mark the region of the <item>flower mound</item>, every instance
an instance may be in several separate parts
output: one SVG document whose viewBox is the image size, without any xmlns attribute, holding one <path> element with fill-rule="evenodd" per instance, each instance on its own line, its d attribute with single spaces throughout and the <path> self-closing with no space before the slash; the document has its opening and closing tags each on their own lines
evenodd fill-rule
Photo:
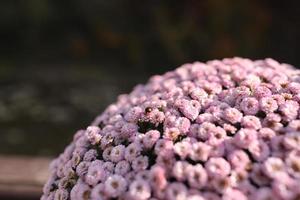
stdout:
<svg viewBox="0 0 300 200">
<path fill-rule="evenodd" d="M 213 200 L 217 199 L 232 200 L 263 200 L 270 199 L 287 200 L 300 198 L 300 121 L 299 117 L 300 89 L 300 71 L 294 69 L 289 65 L 279 63 L 271 59 L 252 61 L 248 59 L 234 58 L 230 59 L 215 60 L 204 63 L 197 62 L 185 65 L 161 76 L 153 76 L 146 85 L 137 85 L 130 94 L 119 96 L 118 101 L 110 106 L 85 130 L 78 131 L 75 135 L 73 141 L 57 159 L 52 162 L 50 178 L 44 187 L 42 199 L 77 200 L 85 199 L 102 200 L 112 199 L 137 200 Z"/>
</svg>

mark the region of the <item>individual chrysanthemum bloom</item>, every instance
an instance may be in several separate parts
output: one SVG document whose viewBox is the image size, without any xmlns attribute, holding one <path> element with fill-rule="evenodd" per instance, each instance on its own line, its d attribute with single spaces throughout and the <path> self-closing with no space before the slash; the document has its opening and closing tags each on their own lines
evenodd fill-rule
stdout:
<svg viewBox="0 0 300 200">
<path fill-rule="evenodd" d="M 289 121 L 290 120 L 292 120 L 296 118 L 298 114 L 299 106 L 299 104 L 295 101 L 291 100 L 290 100 L 285 101 L 281 106 L 280 104 L 279 111 L 282 113 L 283 117 L 284 118 Z"/>
<path fill-rule="evenodd" d="M 83 159 L 85 161 L 90 161 L 88 162 L 95 160 L 96 160 L 96 159 L 98 155 L 97 151 L 95 149 L 91 149 L 85 153 Z"/>
<path fill-rule="evenodd" d="M 123 177 L 119 175 L 112 175 L 108 177 L 104 184 L 105 184 L 105 193 L 110 197 L 116 197 L 125 192 L 127 188 L 127 182 L 124 177 Z"/>
<path fill-rule="evenodd" d="M 113 147 L 110 154 L 110 160 L 114 162 L 118 162 L 124 159 L 125 150 L 125 146 L 123 145 L 120 145 Z"/>
<path fill-rule="evenodd" d="M 213 122 L 214 120 L 214 116 L 210 113 L 202 113 L 200 114 L 199 114 L 196 120 L 196 121 L 198 124 L 192 124 L 191 126 L 195 125 L 199 126 L 199 124 L 203 124 L 201 123 L 208 122 Z"/>
<path fill-rule="evenodd" d="M 254 96 L 257 98 L 267 97 L 272 95 L 272 94 L 271 90 L 266 86 L 264 85 L 260 85 L 254 88 Z"/>
<path fill-rule="evenodd" d="M 108 198 L 105 192 L 105 185 L 102 183 L 99 184 L 95 186 L 94 187 L 91 192 L 91 200 L 104 200 Z"/>
<path fill-rule="evenodd" d="M 192 144 L 192 148 L 190 150 L 190 158 L 195 161 L 207 161 L 209 157 L 212 147 L 208 145 L 205 143 L 201 142 L 197 142 L 197 143 Z"/>
<path fill-rule="evenodd" d="M 201 166 L 203 165 L 198 164 L 197 165 L 187 168 L 185 174 L 187 175 L 187 179 L 189 186 L 195 188 L 199 189 L 205 186 L 207 182 L 208 177 L 207 174 L 206 170 Z"/>
<path fill-rule="evenodd" d="M 175 178 L 179 181 L 183 181 L 187 179 L 187 173 L 190 169 L 191 167 L 192 166 L 187 163 L 189 162 L 183 161 L 177 161 L 174 165 L 172 169 L 172 173 Z"/>
<path fill-rule="evenodd" d="M 138 128 L 138 126 L 134 123 L 126 123 L 122 126 L 121 131 L 122 137 L 128 137 L 132 136 L 137 132 Z"/>
<path fill-rule="evenodd" d="M 148 118 L 150 122 L 156 125 L 158 125 L 164 121 L 165 117 L 164 113 L 158 110 L 155 110 L 149 114 Z"/>
<path fill-rule="evenodd" d="M 74 156 L 78 156 L 77 155 L 82 159 L 84 155 L 88 150 L 86 147 L 83 147 L 79 146 L 75 148 L 72 155 Z"/>
<path fill-rule="evenodd" d="M 136 157 L 132 162 L 132 169 L 135 171 L 145 170 L 148 166 L 149 160 L 147 156 L 138 156 L 140 157 Z"/>
<path fill-rule="evenodd" d="M 205 165 L 205 169 L 207 170 L 208 175 L 212 177 L 216 177 L 221 178 L 226 176 L 230 173 L 230 169 L 231 169 L 230 165 L 224 158 L 220 157 L 212 157 L 207 161 Z"/>
<path fill-rule="evenodd" d="M 299 131 L 300 129 L 300 120 L 294 120 L 290 121 L 286 128 L 287 128 L 288 131 Z"/>
<path fill-rule="evenodd" d="M 265 128 L 266 127 L 273 129 L 275 131 L 280 131 L 281 128 L 282 130 L 283 124 L 280 122 L 282 121 L 282 117 L 278 114 L 274 113 L 268 113 L 264 119 L 262 120 L 262 124 Z"/>
<path fill-rule="evenodd" d="M 210 149 L 209 157 L 223 157 L 225 154 L 226 150 L 225 143 L 226 139 L 224 138 L 225 139 L 221 141 L 223 142 L 219 142 L 219 140 L 216 144 L 215 140 L 210 140 L 206 141 L 206 145 L 207 143 L 210 147 L 211 145 L 211 151 Z"/>
<path fill-rule="evenodd" d="M 224 123 L 222 127 L 223 127 L 223 128 L 226 132 L 226 134 L 230 136 L 230 135 L 234 135 L 236 133 L 237 129 L 235 126 L 227 123 Z"/>
<path fill-rule="evenodd" d="M 255 115 L 259 110 L 259 103 L 257 99 L 253 97 L 247 97 L 243 99 L 240 104 L 241 109 L 245 114 L 250 115 Z"/>
<path fill-rule="evenodd" d="M 278 105 L 276 100 L 273 99 L 275 98 L 269 97 L 264 97 L 259 100 L 259 103 L 261 110 L 265 112 L 266 113 L 271 113 L 277 110 L 278 109 Z"/>
<path fill-rule="evenodd" d="M 108 162 L 104 162 L 102 165 L 103 169 L 108 173 L 110 173 L 110 174 L 114 172 L 115 167 L 114 163 L 107 161 Z"/>
<path fill-rule="evenodd" d="M 150 171 L 150 183 L 152 187 L 159 190 L 163 190 L 167 185 L 168 184 L 166 174 L 165 169 L 160 166 L 153 166 Z"/>
<path fill-rule="evenodd" d="M 62 168 L 63 175 L 66 177 L 74 177 L 76 173 L 75 172 L 72 166 L 73 166 L 72 164 L 72 160 L 70 160 L 65 163 L 64 164 Z"/>
<path fill-rule="evenodd" d="M 199 128 L 197 134 L 196 132 L 196 137 L 202 140 L 206 140 L 211 136 L 211 132 L 212 132 L 214 128 L 215 130 L 216 125 L 212 123 L 208 122 L 205 122 L 201 124 Z"/>
<path fill-rule="evenodd" d="M 275 180 L 272 184 L 272 190 L 275 195 L 282 199 L 293 200 L 293 199 L 297 199 L 297 195 L 299 198 L 300 193 L 299 188 L 299 180 L 295 180 L 290 178 L 291 177 L 285 176 L 287 177 L 281 177 L 281 179 L 279 180 Z"/>
<path fill-rule="evenodd" d="M 115 173 L 120 175 L 124 175 L 128 172 L 130 171 L 130 163 L 128 161 L 124 160 L 121 160 L 123 161 L 118 162 L 115 167 Z"/>
<path fill-rule="evenodd" d="M 245 181 L 246 183 L 249 177 L 248 171 L 247 171 L 244 169 L 233 169 L 231 173 L 228 178 L 229 179 L 228 181 L 230 185 L 230 186 L 234 187 L 238 187 L 242 185 L 243 184 L 245 184 Z"/>
<path fill-rule="evenodd" d="M 100 142 L 100 145 L 102 149 L 104 149 L 108 146 L 113 143 L 113 139 L 114 137 L 112 133 L 110 132 L 106 134 L 102 137 L 102 138 Z"/>
<path fill-rule="evenodd" d="M 155 150 L 156 154 L 167 155 L 168 155 L 173 152 L 173 145 L 174 145 L 172 141 L 165 139 L 162 139 L 158 140 L 155 146 L 154 152 Z"/>
<path fill-rule="evenodd" d="M 166 128 L 165 133 L 163 137 L 166 139 L 175 141 L 180 135 L 181 134 L 178 128 Z"/>
<path fill-rule="evenodd" d="M 129 172 L 124 175 L 125 180 L 126 178 L 127 183 L 130 183 L 134 181 L 136 176 L 136 172 L 132 171 Z"/>
<path fill-rule="evenodd" d="M 251 95 L 251 92 L 249 87 L 243 86 L 238 86 L 234 88 L 231 89 L 233 90 L 232 93 L 233 97 L 236 99 L 240 97 L 247 97 Z"/>
<path fill-rule="evenodd" d="M 276 135 L 275 131 L 269 128 L 261 128 L 259 131 L 258 138 L 259 138 L 267 142 L 271 142 L 269 141 L 276 136 Z"/>
<path fill-rule="evenodd" d="M 174 150 L 175 154 L 177 154 L 181 159 L 185 159 L 189 154 L 191 150 L 192 146 L 191 142 L 187 141 L 180 141 L 182 142 L 177 142 L 174 146 Z"/>
<path fill-rule="evenodd" d="M 191 101 L 184 99 L 180 100 L 175 102 L 175 103 L 178 108 L 183 114 L 186 117 L 191 120 L 195 120 L 197 117 L 200 111 L 201 106 L 199 102 L 195 100 L 189 100 Z"/>
<path fill-rule="evenodd" d="M 281 105 L 285 102 L 285 98 L 280 94 L 274 94 L 273 93 L 272 98 L 277 102 L 278 106 Z"/>
<path fill-rule="evenodd" d="M 129 122 L 137 122 L 137 121 L 140 117 L 142 115 L 143 111 L 141 107 L 136 106 L 136 107 L 131 108 L 126 114 L 124 117 L 124 119 L 128 121 Z"/>
<path fill-rule="evenodd" d="M 223 110 L 227 108 L 228 106 L 227 104 L 217 101 L 212 101 L 211 104 L 209 104 L 207 109 L 205 111 L 208 113 L 212 114 L 214 121 L 218 121 L 222 119 L 223 114 Z M 222 106 L 226 105 L 225 106 L 225 107 Z"/>
<path fill-rule="evenodd" d="M 54 184 L 59 187 L 57 188 L 63 189 L 67 189 L 75 185 L 76 181 L 76 178 L 74 177 L 75 178 L 65 177 L 61 179 L 60 179 L 57 184 Z"/>
<path fill-rule="evenodd" d="M 148 181 L 150 180 L 150 174 L 149 170 L 143 170 L 139 171 L 136 175 L 135 179 L 137 180 L 141 180 Z"/>
<path fill-rule="evenodd" d="M 243 115 L 238 109 L 234 108 L 229 108 L 225 109 L 225 110 L 223 114 L 223 118 L 233 124 L 237 123 L 241 121 Z"/>
<path fill-rule="evenodd" d="M 291 176 L 296 177 L 294 178 L 300 179 L 300 151 L 294 150 L 291 152 L 290 152 L 285 160 L 286 166 L 287 166 L 287 170 Z"/>
<path fill-rule="evenodd" d="M 76 168 L 79 164 L 81 161 L 81 156 L 80 155 L 75 153 L 76 154 L 73 154 L 70 163 L 71 161 L 72 168 Z"/>
<path fill-rule="evenodd" d="M 167 172 L 171 172 L 171 170 L 174 165 L 176 161 L 176 157 L 175 159 L 174 155 L 169 154 L 167 155 L 160 155 L 156 157 L 155 163 L 159 165 L 164 167 L 165 168 Z"/>
<path fill-rule="evenodd" d="M 251 88 L 255 88 L 261 84 L 261 80 L 260 77 L 254 74 L 251 74 L 247 76 L 246 77 L 242 82 L 241 85 L 247 86 L 247 87 Z"/>
<path fill-rule="evenodd" d="M 201 88 L 193 88 L 190 93 L 190 96 L 195 100 L 201 101 L 203 99 L 207 98 L 208 96 L 207 92 L 203 89 Z"/>
<path fill-rule="evenodd" d="M 94 145 L 99 143 L 102 137 L 102 135 L 100 133 L 100 128 L 96 126 L 89 126 L 86 130 L 85 135 L 86 133 L 86 136 L 90 143 Z"/>
<path fill-rule="evenodd" d="M 245 128 L 253 129 L 258 130 L 261 128 L 261 123 L 259 118 L 255 116 L 247 115 L 248 116 L 244 116 L 241 121 L 241 125 Z"/>
<path fill-rule="evenodd" d="M 175 122 L 175 129 L 179 129 L 177 130 L 182 134 L 180 135 L 185 135 L 189 130 L 191 123 L 191 122 L 188 118 L 184 117 L 180 117 L 176 119 Z"/>
<path fill-rule="evenodd" d="M 262 140 L 256 140 L 249 145 L 249 149 L 248 149 L 251 154 L 251 155 L 256 161 L 261 162 L 265 160 L 270 154 L 270 150 L 268 145 Z"/>
<path fill-rule="evenodd" d="M 228 155 L 227 159 L 231 165 L 232 168 L 235 169 L 246 169 L 249 164 L 250 164 L 250 160 L 248 154 L 242 150 L 235 150 L 228 154 Z"/>
<path fill-rule="evenodd" d="M 102 154 L 103 159 L 106 161 L 110 161 L 111 157 L 111 152 L 113 148 L 112 146 L 105 148 Z"/>
<path fill-rule="evenodd" d="M 129 161 L 133 161 L 140 153 L 141 149 L 140 145 L 135 143 L 132 143 L 126 147 L 125 152 L 125 156 L 124 154 L 125 159 Z"/>
<path fill-rule="evenodd" d="M 257 132 L 253 129 L 242 128 L 235 134 L 234 139 L 236 143 L 236 145 L 242 148 L 248 148 L 250 144 L 256 140 L 257 140 Z"/>
<path fill-rule="evenodd" d="M 230 177 L 228 176 L 224 177 L 221 178 L 217 177 L 216 177 L 210 180 L 209 184 L 211 188 L 212 189 L 218 192 L 219 193 L 223 194 L 228 190 L 231 188 L 233 188 L 232 182 L 230 181 L 232 181 Z"/>
<path fill-rule="evenodd" d="M 167 187 L 166 192 L 166 199 L 169 200 L 185 200 L 187 196 L 187 189 L 185 185 L 181 183 L 177 182 L 173 182 L 175 183 L 172 183 Z"/>
<path fill-rule="evenodd" d="M 102 180 L 103 181 L 105 180 L 107 176 L 107 172 L 104 170 L 102 166 L 98 165 L 90 165 L 86 174 L 85 177 L 86 182 L 90 185 L 95 185 L 100 181 Z"/>
<path fill-rule="evenodd" d="M 285 175 L 286 169 L 285 165 L 282 159 L 275 157 L 269 157 L 268 159 L 264 161 L 263 165 L 263 169 L 266 175 L 271 178 L 278 179 L 282 178 Z"/>
<path fill-rule="evenodd" d="M 222 128 L 218 126 L 213 129 L 212 130 L 209 137 L 207 142 L 211 144 L 212 145 L 218 145 L 222 144 L 227 137 L 227 135 L 226 131 Z"/>
<path fill-rule="evenodd" d="M 287 149 L 291 149 L 291 150 L 295 149 L 296 150 L 300 150 L 300 133 L 298 132 L 290 132 L 285 135 L 283 139 L 283 143 Z"/>
<path fill-rule="evenodd" d="M 160 137 L 160 132 L 156 130 L 151 130 L 145 133 L 145 137 L 143 137 L 143 143 L 146 148 L 152 148 L 157 141 Z"/>
<path fill-rule="evenodd" d="M 88 200 L 90 197 L 91 192 L 91 188 L 81 180 L 82 181 L 78 181 L 76 185 L 75 184 L 70 193 L 70 199 L 74 200 L 81 199 Z"/>
<path fill-rule="evenodd" d="M 81 151 L 83 149 L 87 150 L 85 149 L 89 146 L 89 142 L 87 137 L 81 137 L 83 136 L 79 137 L 77 140 L 73 141 L 75 142 L 75 145 L 77 148 L 75 151 L 78 150 L 76 151 L 80 150 L 78 148 L 81 147 Z"/>
<path fill-rule="evenodd" d="M 257 163 L 252 166 L 252 170 L 250 174 L 250 177 L 253 182 L 259 186 L 267 186 L 270 181 L 270 179 L 264 172 L 261 165 Z"/>
<path fill-rule="evenodd" d="M 287 64 L 281 64 L 271 59 L 251 61 L 253 60 L 235 57 L 221 60 L 214 60 L 204 63 L 198 62 L 186 64 L 173 71 L 151 77 L 147 83 L 136 86 L 131 93 L 122 95 L 100 115 L 84 130 L 76 131 L 73 141 L 50 165 L 50 176 L 43 189 L 42 200 L 62 199 L 79 200 L 106 200 L 110 199 L 127 200 L 244 200 L 266 200 L 271 198 L 277 200 L 292 200 L 300 198 L 300 155 L 299 151 L 300 141 L 300 72 Z"/>
<path fill-rule="evenodd" d="M 294 94 L 299 94 L 300 92 L 300 84 L 297 82 L 292 82 L 288 83 L 287 89 Z"/>
<path fill-rule="evenodd" d="M 131 199 L 136 200 L 146 200 L 150 198 L 151 194 L 151 188 L 148 182 L 141 180 L 138 180 L 134 181 L 130 184 L 128 194 Z"/>
</svg>

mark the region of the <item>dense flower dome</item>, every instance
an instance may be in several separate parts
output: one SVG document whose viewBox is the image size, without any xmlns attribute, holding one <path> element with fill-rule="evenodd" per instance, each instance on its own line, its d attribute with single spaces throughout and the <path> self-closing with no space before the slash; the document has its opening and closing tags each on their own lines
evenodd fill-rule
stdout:
<svg viewBox="0 0 300 200">
<path fill-rule="evenodd" d="M 293 200 L 300 199 L 300 121 L 299 117 L 300 89 L 300 71 L 287 64 L 281 64 L 274 60 L 270 59 L 252 61 L 248 59 L 231 58 L 220 60 L 213 60 L 206 63 L 197 62 L 184 65 L 173 71 L 151 77 L 147 84 L 136 86 L 130 94 L 120 95 L 116 103 L 109 106 L 89 127 L 76 133 L 72 142 L 59 157 L 52 162 L 50 168 L 50 177 L 44 187 L 41 199 L 76 200 L 203 200 L 270 200 Z"/>
</svg>

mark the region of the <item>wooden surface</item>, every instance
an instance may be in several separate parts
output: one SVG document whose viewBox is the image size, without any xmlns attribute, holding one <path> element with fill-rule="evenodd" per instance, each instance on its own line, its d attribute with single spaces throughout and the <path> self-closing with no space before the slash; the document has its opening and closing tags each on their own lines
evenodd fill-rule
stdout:
<svg viewBox="0 0 300 200">
<path fill-rule="evenodd" d="M 0 199 L 17 199 L 39 199 L 42 192 L 42 188 L 47 178 L 48 172 L 48 168 L 51 158 L 35 157 L 6 156 L 0 155 Z"/>
</svg>

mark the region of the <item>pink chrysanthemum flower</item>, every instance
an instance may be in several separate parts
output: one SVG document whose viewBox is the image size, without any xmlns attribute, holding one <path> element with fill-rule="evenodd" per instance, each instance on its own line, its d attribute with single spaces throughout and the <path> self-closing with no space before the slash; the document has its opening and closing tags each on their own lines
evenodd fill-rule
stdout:
<svg viewBox="0 0 300 200">
<path fill-rule="evenodd" d="M 279 63 L 271 59 L 253 61 L 240 58 L 215 60 L 204 63 L 197 62 L 184 65 L 175 70 L 160 76 L 153 76 L 147 84 L 138 86 L 129 94 L 120 96 L 117 102 L 111 105 L 84 130 L 77 131 L 72 142 L 59 157 L 52 162 L 50 168 L 50 176 L 44 187 L 41 199 L 100 200 L 116 199 L 141 200 L 247 200 L 265 200 L 269 199 L 288 200 L 297 200 L 300 196 L 300 82 L 300 72 L 289 65 Z"/>
</svg>

